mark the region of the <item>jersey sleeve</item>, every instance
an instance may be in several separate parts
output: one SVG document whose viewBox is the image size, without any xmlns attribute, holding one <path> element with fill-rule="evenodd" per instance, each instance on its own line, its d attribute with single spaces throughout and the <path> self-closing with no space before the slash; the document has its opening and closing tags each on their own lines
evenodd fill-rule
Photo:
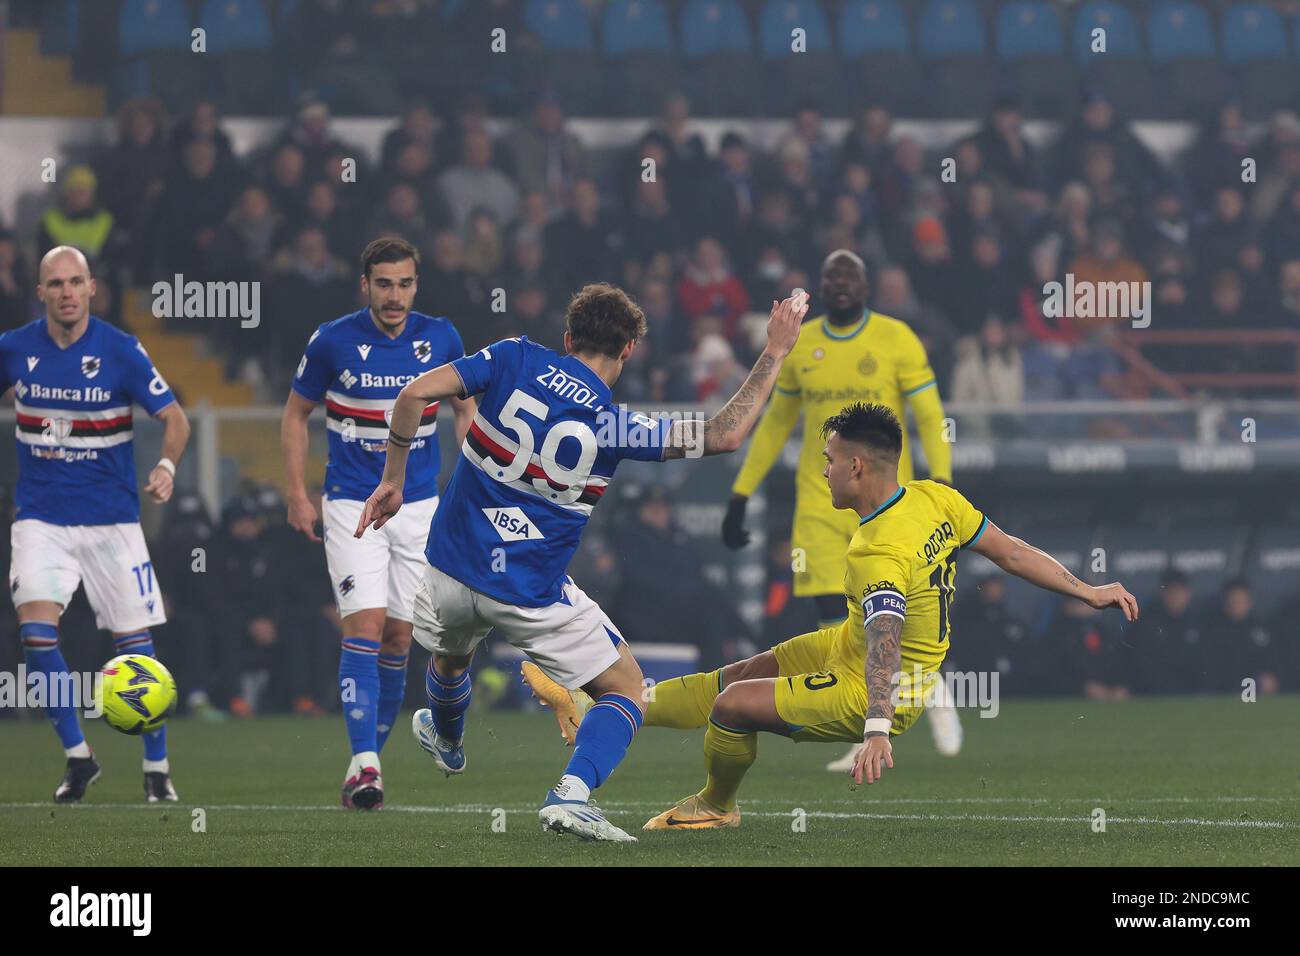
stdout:
<svg viewBox="0 0 1300 956">
<path fill-rule="evenodd" d="M 889 549 L 851 550 L 848 557 L 848 568 L 856 599 L 860 602 L 864 616 L 864 624 L 868 625 L 879 616 L 890 615 L 904 620 L 906 616 L 906 596 L 909 584 L 910 562 L 906 555 Z"/>
<path fill-rule="evenodd" d="M 748 497 L 755 492 L 780 455 L 783 448 L 798 419 L 802 407 L 799 392 L 783 392 L 779 390 L 773 393 L 768 406 L 753 433 L 748 450 L 740 470 L 733 484 L 732 493 Z M 787 361 L 778 379 L 778 383 L 792 363 Z"/>
<path fill-rule="evenodd" d="M 615 406 L 598 416 L 597 442 L 600 447 L 612 449 L 619 459 L 630 459 L 644 461 L 662 461 L 674 420 L 667 418 L 653 418 L 622 406 Z"/>
<path fill-rule="evenodd" d="M 936 379 L 921 341 L 910 328 L 902 325 L 900 332 L 897 368 L 899 390 L 909 399 L 918 393 L 936 387 Z"/>
<path fill-rule="evenodd" d="M 153 364 L 144 347 L 138 340 L 132 339 L 131 346 L 125 349 L 124 358 L 127 370 L 123 381 L 125 390 L 132 400 L 141 406 L 152 416 L 177 400 L 174 394 L 158 370 Z"/>
<path fill-rule="evenodd" d="M 509 367 L 513 366 L 522 353 L 522 343 L 518 338 L 512 338 L 499 341 L 480 350 L 474 354 L 461 357 L 450 363 L 460 377 L 463 385 L 465 397 L 485 392 L 492 384 Z"/>
<path fill-rule="evenodd" d="M 334 373 L 327 343 L 322 334 L 322 329 L 318 328 L 309 339 L 291 385 L 292 389 L 303 397 L 313 402 L 318 402 L 324 397 Z"/>
<path fill-rule="evenodd" d="M 950 509 L 962 548 L 973 546 L 979 539 L 987 526 L 987 517 L 977 509 L 959 492 L 954 489 L 947 489 L 951 502 Z"/>
</svg>

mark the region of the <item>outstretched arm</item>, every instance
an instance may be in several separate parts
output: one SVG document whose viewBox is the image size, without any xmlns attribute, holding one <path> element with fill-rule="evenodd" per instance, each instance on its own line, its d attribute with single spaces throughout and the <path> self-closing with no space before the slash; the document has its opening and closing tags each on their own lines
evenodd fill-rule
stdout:
<svg viewBox="0 0 1300 956">
<path fill-rule="evenodd" d="M 793 296 L 773 305 L 767 330 L 768 342 L 741 388 L 716 414 L 702 423 L 695 421 L 681 421 L 673 423 L 664 456 L 665 460 L 687 457 L 688 453 L 696 456 L 729 453 L 739 448 L 759 420 L 784 360 L 795 344 L 803 317 L 809 307 L 805 294 Z"/>
<path fill-rule="evenodd" d="M 986 557 L 1001 569 L 1024 579 L 1042 588 L 1083 601 L 1096 609 L 1116 606 L 1124 612 L 1127 621 L 1138 619 L 1139 609 L 1135 598 L 1119 582 L 1098 586 L 1093 586 L 1080 581 L 1054 557 L 1016 537 L 1007 535 L 989 521 L 972 550 Z"/>
</svg>

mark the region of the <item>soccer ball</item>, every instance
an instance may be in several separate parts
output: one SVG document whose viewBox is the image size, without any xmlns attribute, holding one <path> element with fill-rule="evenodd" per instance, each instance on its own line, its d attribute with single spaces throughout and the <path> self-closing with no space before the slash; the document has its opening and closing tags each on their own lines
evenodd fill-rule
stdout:
<svg viewBox="0 0 1300 956">
<path fill-rule="evenodd" d="M 122 733 L 136 735 L 155 730 L 162 726 L 175 710 L 178 698 L 176 682 L 165 666 L 154 658 L 139 654 L 128 654 L 114 658 L 105 664 L 101 671 L 101 681 L 97 700 L 107 723 Z"/>
</svg>

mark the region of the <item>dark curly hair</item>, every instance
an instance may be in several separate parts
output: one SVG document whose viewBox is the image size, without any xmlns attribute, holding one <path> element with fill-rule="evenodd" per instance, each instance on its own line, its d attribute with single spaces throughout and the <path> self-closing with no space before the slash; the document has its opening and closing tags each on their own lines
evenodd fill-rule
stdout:
<svg viewBox="0 0 1300 956">
<path fill-rule="evenodd" d="M 615 358 L 619 356 L 628 343 L 638 341 L 645 335 L 647 326 L 643 310 L 621 289 L 607 283 L 593 283 L 585 286 L 573 296 L 567 308 L 565 321 L 571 340 L 571 348 L 574 353 L 591 352 Z"/>
</svg>

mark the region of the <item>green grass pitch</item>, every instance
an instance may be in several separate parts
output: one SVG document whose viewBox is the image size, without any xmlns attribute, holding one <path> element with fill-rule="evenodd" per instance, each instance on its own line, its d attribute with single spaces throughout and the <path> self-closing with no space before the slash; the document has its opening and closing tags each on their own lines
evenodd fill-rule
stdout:
<svg viewBox="0 0 1300 956">
<path fill-rule="evenodd" d="M 1300 696 L 1246 703 L 1224 698 L 1186 698 L 1102 704 L 1082 701 L 1006 701 L 995 720 L 964 713 L 966 747 L 956 759 L 936 754 L 924 721 L 895 743 L 896 768 L 878 785 L 853 790 L 846 777 L 822 770 L 841 746 L 800 744 L 765 736 L 742 794 L 743 826 L 736 831 L 642 833 L 641 823 L 702 784 L 701 733 L 644 728 L 624 764 L 598 796 L 613 820 L 642 838 L 636 845 L 587 844 L 541 832 L 535 808 L 568 756 L 549 713 L 482 713 L 471 718 L 467 740 L 468 773 L 446 780 L 411 739 L 405 714 L 383 755 L 388 807 L 380 813 L 349 813 L 338 808 L 338 791 L 348 755 L 341 721 L 282 718 L 216 725 L 179 720 L 171 725 L 171 757 L 181 805 L 143 805 L 139 743 L 94 722 L 87 731 L 105 772 L 81 807 L 56 807 L 48 801 L 62 770 L 62 757 L 44 720 L 0 723 L 6 773 L 0 779 L 0 864 L 7 865 L 376 865 L 767 865 L 1300 865 Z M 1106 812 L 1106 832 L 1094 832 L 1091 817 L 1097 807 Z M 193 832 L 194 807 L 206 811 L 206 832 Z"/>
</svg>

